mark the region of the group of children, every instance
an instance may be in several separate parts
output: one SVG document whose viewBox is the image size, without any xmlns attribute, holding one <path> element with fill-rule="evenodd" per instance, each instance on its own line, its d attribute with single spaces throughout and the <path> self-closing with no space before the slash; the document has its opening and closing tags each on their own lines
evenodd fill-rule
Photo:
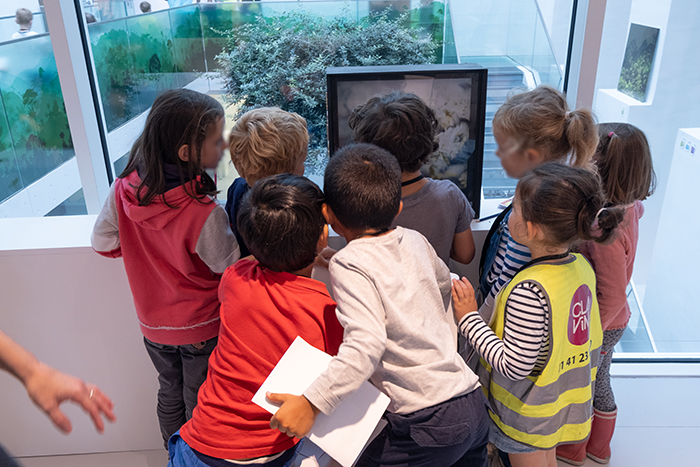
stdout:
<svg viewBox="0 0 700 467">
<path fill-rule="evenodd" d="M 310 430 L 319 412 L 329 415 L 367 379 L 390 398 L 385 427 L 363 451 L 357 466 L 486 466 L 489 441 L 509 457 L 513 466 L 556 466 L 555 454 L 580 465 L 587 455 L 607 463 L 615 409 L 608 372 L 612 350 L 629 318 L 624 290 L 632 270 L 642 200 L 652 192 L 652 163 L 643 134 L 629 125 L 599 126 L 600 140 L 590 111 L 569 111 L 562 95 L 549 86 L 511 97 L 496 114 L 492 125 L 504 171 L 519 180 L 512 207 L 497 223 L 493 260 L 487 264 L 481 281 L 484 302 L 480 308 L 467 279 L 451 280 L 448 261 L 470 262 L 476 252 L 470 226 L 474 213 L 462 192 L 452 182 L 424 179 L 419 170 L 435 149 L 437 123 L 433 111 L 416 95 L 398 92 L 374 98 L 353 111 L 349 121 L 356 142 L 333 154 L 325 171 L 323 192 L 303 175 L 308 139 L 304 118 L 275 108 L 254 109 L 236 121 L 229 143 L 232 160 L 241 177 L 230 187 L 225 210 L 214 200 L 215 186 L 205 171 L 217 166 L 222 154 L 223 109 L 213 98 L 185 89 L 167 91 L 156 99 L 142 134 L 132 148 L 127 167 L 115 183 L 93 230 L 93 248 L 104 256 L 123 257 L 146 347 L 159 375 L 158 417 L 172 466 L 285 466 L 293 464 L 298 443 Z M 250 401 L 296 336 L 334 356 L 327 370 L 300 395 L 267 394 L 269 400 L 281 405 L 274 417 Z M 349 243 L 329 259 L 332 299 L 323 283 L 310 278 L 319 254 L 327 245 L 329 225 Z M 453 320 L 482 358 L 471 370 L 456 350 L 449 320 Z"/>
</svg>

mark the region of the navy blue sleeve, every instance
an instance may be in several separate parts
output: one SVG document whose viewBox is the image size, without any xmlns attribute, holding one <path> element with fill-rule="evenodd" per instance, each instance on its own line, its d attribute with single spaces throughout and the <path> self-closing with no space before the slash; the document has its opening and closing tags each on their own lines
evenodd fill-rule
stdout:
<svg viewBox="0 0 700 467">
<path fill-rule="evenodd" d="M 251 255 L 237 228 L 236 218 L 243 196 L 249 191 L 249 187 L 246 181 L 243 177 L 240 177 L 235 179 L 228 189 L 225 210 L 228 216 L 231 228 L 235 235 L 239 245 L 241 254 L 241 258 Z"/>
</svg>

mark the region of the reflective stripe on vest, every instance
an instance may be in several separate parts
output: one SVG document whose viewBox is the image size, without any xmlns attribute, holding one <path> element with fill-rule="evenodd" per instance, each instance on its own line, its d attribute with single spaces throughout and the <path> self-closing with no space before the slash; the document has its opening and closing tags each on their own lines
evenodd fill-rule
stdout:
<svg viewBox="0 0 700 467">
<path fill-rule="evenodd" d="M 589 263 L 580 255 L 574 253 L 574 258 L 565 264 L 536 264 L 519 272 L 507 286 L 503 288 L 496 299 L 495 314 L 491 327 L 497 336 L 502 339 L 505 325 L 505 306 L 508 297 L 515 286 L 524 282 L 535 282 L 545 295 L 549 306 L 549 354 L 545 366 L 539 374 L 533 373 L 521 381 L 512 381 L 497 373 L 482 359 L 477 372 L 493 411 L 490 416 L 502 431 L 515 440 L 539 449 L 550 449 L 558 444 L 585 440 L 590 432 L 592 411 L 592 383 L 595 379 L 602 340 L 602 331 L 595 291 L 595 275 Z"/>
</svg>

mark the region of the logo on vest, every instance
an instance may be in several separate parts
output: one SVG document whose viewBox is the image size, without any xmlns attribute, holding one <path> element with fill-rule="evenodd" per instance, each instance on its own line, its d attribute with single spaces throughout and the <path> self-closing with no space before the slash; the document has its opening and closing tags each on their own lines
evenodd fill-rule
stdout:
<svg viewBox="0 0 700 467">
<path fill-rule="evenodd" d="M 589 333 L 590 317 L 592 305 L 592 295 L 591 291 L 587 285 L 583 284 L 575 292 L 572 299 L 568 323 L 568 338 L 570 343 L 574 345 L 582 345 L 588 342 L 589 338 Z"/>
</svg>

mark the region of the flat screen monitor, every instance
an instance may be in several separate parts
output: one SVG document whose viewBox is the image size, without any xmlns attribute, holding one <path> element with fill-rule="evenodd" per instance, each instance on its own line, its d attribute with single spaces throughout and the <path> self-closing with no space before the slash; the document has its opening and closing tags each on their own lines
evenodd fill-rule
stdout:
<svg viewBox="0 0 700 467">
<path fill-rule="evenodd" d="M 421 170 L 423 174 L 435 179 L 448 179 L 455 183 L 466 196 L 478 217 L 480 210 L 487 80 L 487 69 L 474 65 L 460 64 L 456 65 L 424 65 L 327 68 L 328 149 L 330 157 L 340 148 L 353 142 L 353 135 L 347 121 L 353 109 L 372 98 L 398 90 L 415 94 L 434 110 L 439 126 L 437 137 L 439 147 Z"/>
</svg>

